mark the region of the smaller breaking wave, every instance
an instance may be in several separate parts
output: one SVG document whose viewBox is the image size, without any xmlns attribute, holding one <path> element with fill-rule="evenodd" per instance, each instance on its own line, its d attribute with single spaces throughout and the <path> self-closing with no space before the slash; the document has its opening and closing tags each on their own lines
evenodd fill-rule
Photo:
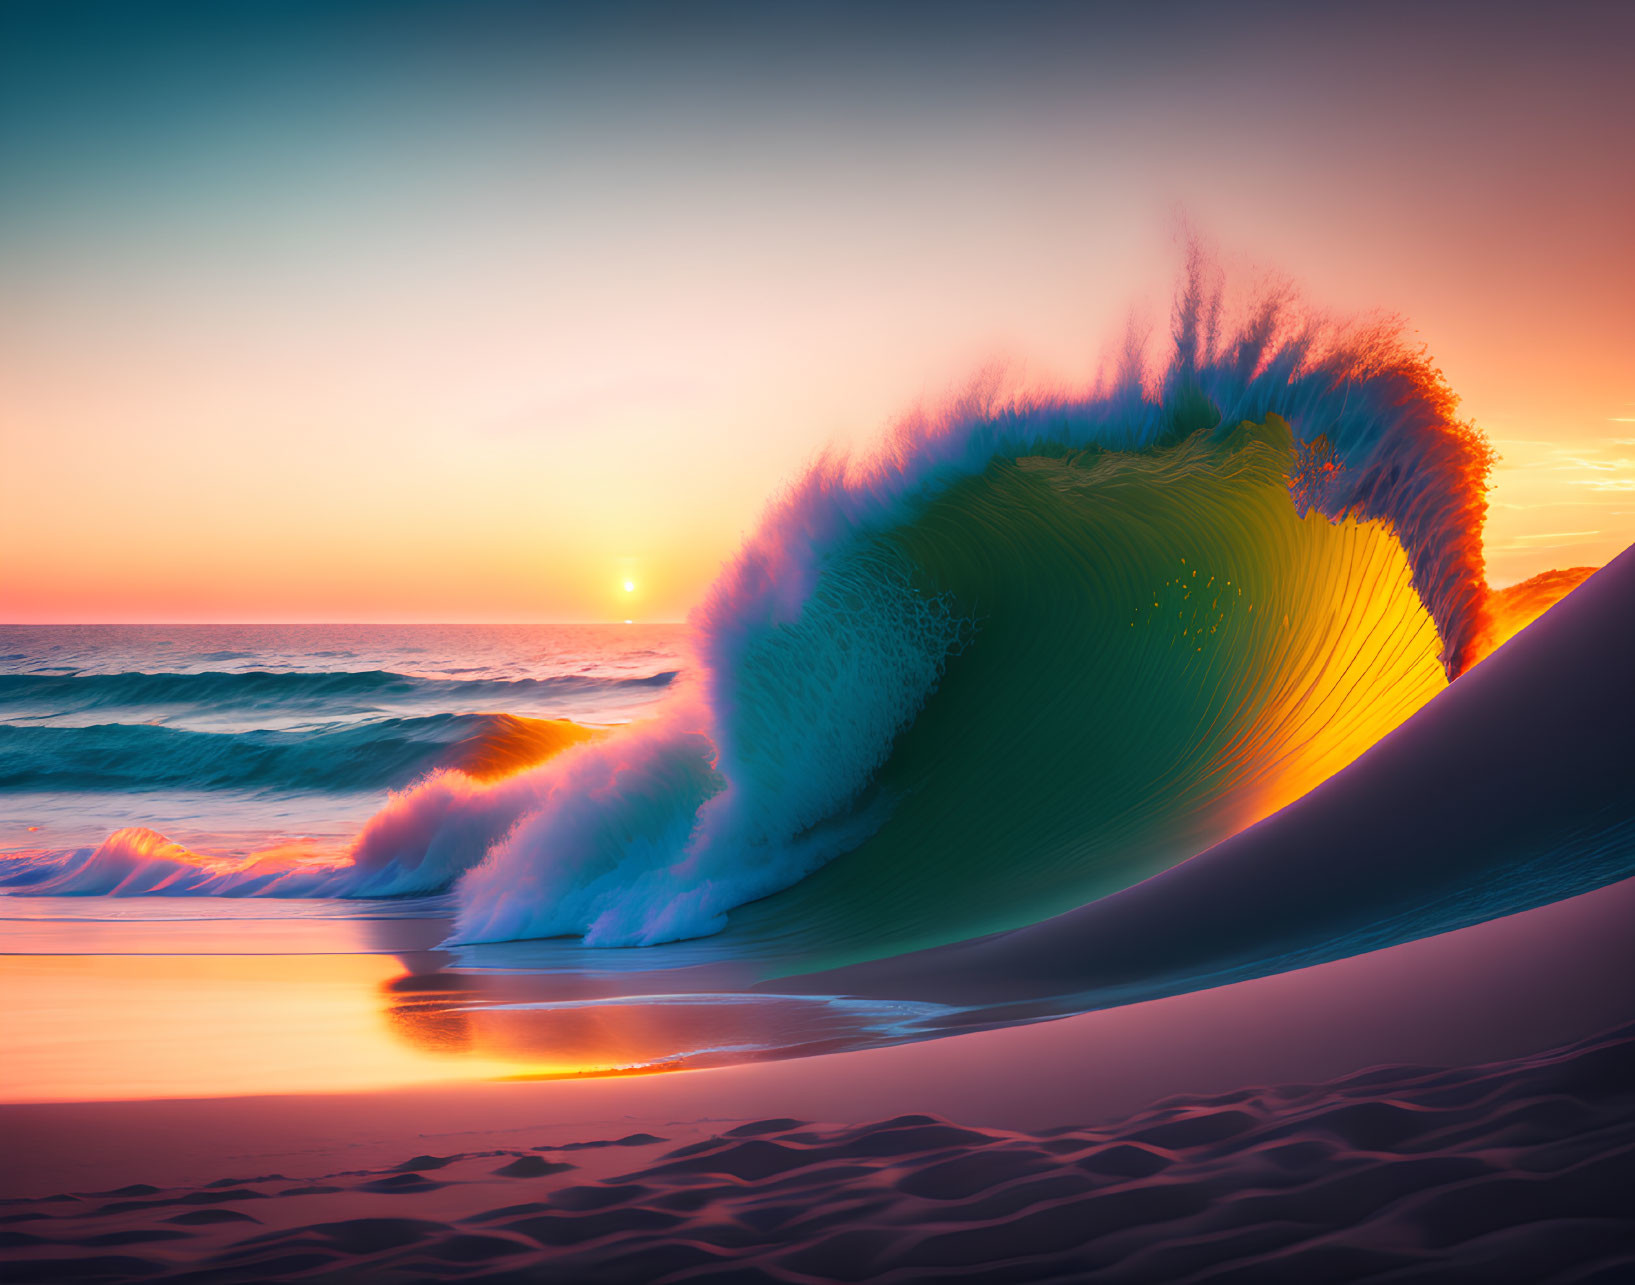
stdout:
<svg viewBox="0 0 1635 1285">
<path fill-rule="evenodd" d="M 527 719 L 505 714 L 439 714 L 422 718 L 388 719 L 301 731 L 259 730 L 223 734 L 152 725 L 102 724 L 85 727 L 21 727 L 0 725 L 0 792 L 30 790 L 153 792 L 167 789 L 290 792 L 344 792 L 400 788 L 438 768 L 455 768 L 482 780 L 535 764 L 563 747 L 591 738 L 593 730 L 568 721 Z"/>
</svg>

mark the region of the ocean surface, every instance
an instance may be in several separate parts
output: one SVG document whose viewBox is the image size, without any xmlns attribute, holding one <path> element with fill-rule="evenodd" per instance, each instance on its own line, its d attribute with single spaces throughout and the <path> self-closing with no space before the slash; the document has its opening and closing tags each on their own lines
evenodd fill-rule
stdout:
<svg viewBox="0 0 1635 1285">
<path fill-rule="evenodd" d="M 303 843 L 315 851 L 341 846 L 389 796 L 440 764 L 460 745 L 494 732 L 497 714 L 610 726 L 637 719 L 662 699 L 682 666 L 682 625 L 283 625 L 0 625 L 0 852 L 95 845 L 122 827 L 144 827 L 210 855 L 238 856 L 282 844 Z"/>
<path fill-rule="evenodd" d="M 914 1008 L 709 998 L 616 1006 L 563 995 L 559 975 L 585 970 L 584 951 L 566 943 L 517 944 L 455 974 L 456 956 L 436 948 L 452 929 L 452 898 L 35 896 L 27 886 L 0 893 L 0 983 L 8 997 L 0 1101 L 328 1090 L 487 1076 L 577 1074 L 656 1063 L 706 1063 L 834 1038 L 880 1039 Z M 392 794 L 452 761 L 471 741 L 514 734 L 516 720 L 568 720 L 592 728 L 620 726 L 647 715 L 671 690 L 685 662 L 683 625 L 0 625 L 0 852 L 18 864 L 96 846 L 125 828 L 159 832 L 205 858 L 239 859 L 272 851 L 311 861 L 334 860 Z M 592 951 L 613 975 L 635 963 Z"/>
<path fill-rule="evenodd" d="M 1635 555 L 1495 594 L 1485 582 L 1481 532 L 1491 454 L 1421 350 L 1371 328 L 1320 333 L 1273 302 L 1230 332 L 1197 288 L 1182 296 L 1170 365 L 1087 395 L 969 401 L 904 424 L 873 456 L 823 459 L 777 498 L 683 626 L 277 626 L 0 628 L 0 955 L 13 1005 L 10 1095 L 243 1091 L 332 1084 L 339 1065 L 381 1082 L 459 1074 L 602 1075 L 830 1050 L 1137 1001 L 1370 951 L 1560 900 L 1635 873 L 1635 791 L 1628 765 Z"/>
</svg>

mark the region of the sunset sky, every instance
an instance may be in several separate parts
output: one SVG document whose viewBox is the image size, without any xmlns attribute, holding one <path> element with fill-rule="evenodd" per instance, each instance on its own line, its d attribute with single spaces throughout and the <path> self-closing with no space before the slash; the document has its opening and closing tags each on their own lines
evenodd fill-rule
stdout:
<svg viewBox="0 0 1635 1285">
<path fill-rule="evenodd" d="M 0 621 L 581 620 L 681 618 L 776 489 L 827 442 L 867 443 L 894 415 L 1000 356 L 1034 380 L 1087 383 L 1135 308 L 1164 327 L 1184 224 L 1210 239 L 1234 272 L 1281 271 L 1327 308 L 1403 314 L 1501 455 L 1487 536 L 1490 578 L 1503 585 L 1549 567 L 1601 563 L 1635 539 L 1635 5 L 1224 5 L 667 5 L 332 3 L 5 5 L 0 32 Z"/>
</svg>

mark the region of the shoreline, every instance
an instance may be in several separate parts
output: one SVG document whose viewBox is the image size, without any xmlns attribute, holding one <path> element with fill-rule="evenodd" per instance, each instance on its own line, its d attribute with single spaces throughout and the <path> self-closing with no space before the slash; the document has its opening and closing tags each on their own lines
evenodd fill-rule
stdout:
<svg viewBox="0 0 1635 1285">
<path fill-rule="evenodd" d="M 1210 1094 L 1269 1084 L 1315 1083 L 1389 1064 L 1467 1066 L 1539 1053 L 1635 1020 L 1635 878 L 1576 897 L 1452 932 L 1292 972 L 1076 1016 L 873 1049 L 800 1059 L 609 1078 L 531 1082 L 470 1082 L 356 1093 L 0 1105 L 0 1132 L 26 1161 L 0 1172 L 0 1199 L 113 1189 L 132 1183 L 201 1184 L 238 1172 L 318 1173 L 370 1164 L 393 1164 L 457 1134 L 469 1150 L 527 1133 L 531 1145 L 577 1140 L 600 1124 L 635 1131 L 652 1122 L 698 1128 L 787 1115 L 837 1126 L 926 1113 L 974 1127 L 1031 1130 L 1105 1123 L 1177 1094 Z"/>
</svg>

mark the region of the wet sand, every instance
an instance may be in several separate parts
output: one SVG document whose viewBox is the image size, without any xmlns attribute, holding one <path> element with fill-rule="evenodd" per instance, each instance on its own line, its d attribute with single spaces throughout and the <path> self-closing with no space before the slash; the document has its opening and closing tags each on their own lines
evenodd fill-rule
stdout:
<svg viewBox="0 0 1635 1285">
<path fill-rule="evenodd" d="M 548 1273 L 573 1280 L 1042 1279 L 1090 1274 L 1110 1280 L 1486 1279 L 1614 1279 L 1635 1239 L 1628 1201 L 1635 1141 L 1635 968 L 1635 881 L 1442 936 L 1287 974 L 1062 1020 L 828 1057 L 609 1079 L 469 1084 L 370 1093 L 0 1106 L 8 1153 L 1 1227 L 8 1279 L 529 1279 Z"/>
</svg>

